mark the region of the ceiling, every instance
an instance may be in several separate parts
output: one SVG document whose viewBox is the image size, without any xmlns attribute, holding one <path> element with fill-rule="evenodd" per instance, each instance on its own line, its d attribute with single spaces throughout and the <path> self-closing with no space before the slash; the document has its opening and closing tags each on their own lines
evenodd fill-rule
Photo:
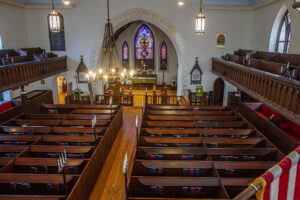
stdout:
<svg viewBox="0 0 300 200">
<path fill-rule="evenodd" d="M 245 7 L 251 8 L 267 4 L 277 0 L 204 0 L 205 4 L 205 7 L 221 7 L 219 8 L 226 7 L 232 7 L 247 8 Z M 52 0 L 0 0 L 0 1 L 18 5 L 20 6 L 29 7 L 43 7 L 48 6 L 52 4 Z M 68 8 L 70 7 L 74 7 L 78 4 L 80 0 L 65 0 L 71 2 L 70 3 L 70 5 L 64 5 L 63 2 L 64 0 L 54 0 L 55 5 Z M 200 3 L 200 0 L 182 0 L 187 4 L 195 1 L 199 1 Z M 174 4 L 175 3 L 179 0 L 174 0 Z"/>
<path fill-rule="evenodd" d="M 52 0 L 10 0 L 18 3 L 20 3 L 28 5 L 50 5 L 52 4 Z M 63 0 L 54 0 L 54 3 L 58 5 L 63 5 Z M 72 4 L 76 3 L 79 1 L 77 0 L 67 0 Z"/>
</svg>

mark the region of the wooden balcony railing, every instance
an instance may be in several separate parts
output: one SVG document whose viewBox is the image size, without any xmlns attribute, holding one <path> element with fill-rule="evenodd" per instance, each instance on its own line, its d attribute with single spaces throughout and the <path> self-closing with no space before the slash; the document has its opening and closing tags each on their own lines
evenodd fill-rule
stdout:
<svg viewBox="0 0 300 200">
<path fill-rule="evenodd" d="M 67 57 L 61 57 L 55 58 L 47 59 L 43 61 L 37 61 L 22 63 L 14 64 L 10 65 L 0 66 L 0 91 L 6 90 L 21 86 L 36 81 L 49 77 L 62 72 L 67 71 Z"/>
<path fill-rule="evenodd" d="M 219 76 L 254 98 L 262 102 L 266 105 L 272 108 L 277 112 L 283 115 L 289 119 L 299 124 L 300 122 L 300 81 L 294 80 L 278 75 L 248 67 L 238 64 L 220 59 L 221 58 L 212 58 L 212 72 Z"/>
</svg>

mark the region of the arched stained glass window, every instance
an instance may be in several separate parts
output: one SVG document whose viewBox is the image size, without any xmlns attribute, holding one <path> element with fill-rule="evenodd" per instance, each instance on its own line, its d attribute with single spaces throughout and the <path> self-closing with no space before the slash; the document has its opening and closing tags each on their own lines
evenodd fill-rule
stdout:
<svg viewBox="0 0 300 200">
<path fill-rule="evenodd" d="M 165 42 L 163 42 L 161 46 L 160 53 L 160 69 L 163 70 L 167 70 L 167 46 Z"/>
<path fill-rule="evenodd" d="M 278 30 L 276 46 L 275 48 L 276 52 L 281 53 L 288 53 L 288 51 L 290 40 L 291 24 L 291 20 L 290 13 L 287 11 L 283 17 Z"/>
<path fill-rule="evenodd" d="M 129 48 L 127 43 L 126 40 L 123 44 L 122 49 L 122 61 L 123 67 L 128 68 L 129 66 Z"/>
<path fill-rule="evenodd" d="M 154 38 L 152 33 L 150 29 L 147 25 L 143 24 L 137 32 L 135 39 L 135 50 L 136 66 L 137 68 L 148 69 L 154 69 Z"/>
</svg>

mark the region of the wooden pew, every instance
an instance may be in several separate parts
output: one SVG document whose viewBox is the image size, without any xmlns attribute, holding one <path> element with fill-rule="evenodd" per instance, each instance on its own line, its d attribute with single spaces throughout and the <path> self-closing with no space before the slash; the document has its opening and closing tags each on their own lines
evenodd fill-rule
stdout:
<svg viewBox="0 0 300 200">
<path fill-rule="evenodd" d="M 238 114 L 236 119 L 233 111 L 226 107 L 222 110 L 195 110 L 184 107 L 176 108 L 161 106 L 148 106 L 146 109 L 140 135 L 129 188 L 129 199 L 138 199 L 142 200 L 149 199 L 208 199 L 231 199 L 249 185 L 253 180 L 275 164 L 285 155 L 281 152 L 258 131 Z M 185 188 L 185 192 L 181 191 Z"/>
<path fill-rule="evenodd" d="M 221 136 L 226 135 L 230 136 L 233 135 L 247 136 L 256 131 L 253 129 L 187 129 L 189 128 L 181 129 L 176 129 L 170 128 L 172 129 L 151 128 L 143 128 L 142 131 L 141 135 L 145 135 L 158 134 L 171 135 L 176 134 L 195 135 L 195 134 L 212 135 L 217 135 Z"/>
<path fill-rule="evenodd" d="M 197 122 L 197 125 L 195 122 L 191 122 L 173 121 L 144 121 L 144 124 L 149 127 L 183 127 L 190 128 L 194 127 L 203 128 L 240 128 L 247 125 L 247 123 L 245 122 Z"/>
<path fill-rule="evenodd" d="M 57 159 L 55 158 L 30 158 L 20 157 L 15 160 L 14 165 L 19 166 L 52 166 L 57 167 Z M 76 167 L 82 165 L 82 164 L 84 161 L 84 159 L 73 159 L 69 158 L 67 163 L 66 166 L 69 167 Z"/>
<path fill-rule="evenodd" d="M 177 120 L 184 121 L 191 121 L 195 120 L 206 121 L 234 121 L 235 119 L 235 117 L 233 116 L 188 116 L 174 115 L 170 116 L 166 115 L 147 115 L 147 120 L 151 120 L 162 121 L 160 120 L 169 121 L 173 121 Z"/>
<path fill-rule="evenodd" d="M 155 105 L 151 105 L 146 107 L 148 108 L 146 109 L 161 110 L 226 110 L 226 107 L 220 106 L 163 106 Z"/>
<path fill-rule="evenodd" d="M 231 111 L 200 111 L 196 110 L 192 111 L 172 110 L 148 110 L 146 114 L 159 115 L 201 115 L 206 116 L 210 115 L 215 116 L 228 116 L 233 115 L 233 112 Z"/>
</svg>

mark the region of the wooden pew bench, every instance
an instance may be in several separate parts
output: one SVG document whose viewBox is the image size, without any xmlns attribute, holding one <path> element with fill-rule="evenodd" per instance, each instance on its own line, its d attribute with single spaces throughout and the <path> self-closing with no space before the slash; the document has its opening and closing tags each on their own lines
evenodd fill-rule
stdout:
<svg viewBox="0 0 300 200">
<path fill-rule="evenodd" d="M 54 195 L 60 195 L 64 194 L 64 185 L 63 176 L 59 174 L 37 174 L 15 173 L 2 173 L 0 177 L 0 192 L 3 196 L 3 194 L 14 194 L 18 193 L 19 194 L 28 195 L 38 193 L 42 195 L 50 193 Z M 70 189 L 74 185 L 79 176 L 76 175 L 66 175 L 66 181 Z"/>
<path fill-rule="evenodd" d="M 52 158 L 58 158 L 61 153 L 65 153 L 63 152 L 66 151 L 67 157 L 70 158 L 81 158 L 79 159 L 85 158 L 89 158 L 91 155 L 94 148 L 93 146 L 62 146 L 42 145 L 32 145 L 28 151 L 29 155 L 25 155 L 23 156 L 29 157 L 33 157 Z"/>
<path fill-rule="evenodd" d="M 170 129 L 160 128 L 142 128 L 140 136 L 161 136 L 188 137 L 193 137 L 202 135 L 203 137 L 218 136 L 218 137 L 223 136 L 234 136 L 238 135 L 242 137 L 243 136 L 247 136 L 249 137 L 255 133 L 255 129 L 190 129 L 188 128 L 182 129 L 168 128 Z"/>
</svg>

